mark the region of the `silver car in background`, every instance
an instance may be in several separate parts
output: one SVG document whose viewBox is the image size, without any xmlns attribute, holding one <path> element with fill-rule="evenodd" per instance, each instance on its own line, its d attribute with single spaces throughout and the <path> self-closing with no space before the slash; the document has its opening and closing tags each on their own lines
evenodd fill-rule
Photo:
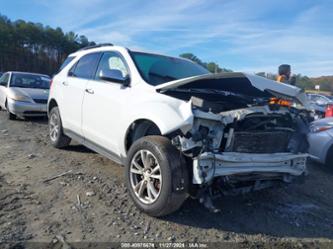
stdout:
<svg viewBox="0 0 333 249">
<path fill-rule="evenodd" d="M 333 105 L 333 100 L 326 96 L 320 94 L 316 94 L 308 93 L 307 95 L 310 101 L 310 104 L 312 108 L 315 112 L 315 119 L 320 119 L 325 117 L 325 113 L 329 105 Z"/>
<path fill-rule="evenodd" d="M 325 164 L 333 169 L 333 118 L 327 118 L 321 119 L 316 121 L 311 124 L 310 129 L 311 131 L 308 136 L 309 146 L 310 144 L 309 151 L 312 159 L 321 163 Z"/>
<path fill-rule="evenodd" d="M 42 116 L 46 115 L 47 111 L 47 102 L 49 94 L 50 82 L 51 80 L 49 76 L 40 74 L 21 72 L 6 72 L 1 76 L 0 81 L 0 108 L 6 110 L 8 114 L 8 119 L 16 119 L 16 117 L 20 117 L 20 118 L 36 116 Z"/>
</svg>

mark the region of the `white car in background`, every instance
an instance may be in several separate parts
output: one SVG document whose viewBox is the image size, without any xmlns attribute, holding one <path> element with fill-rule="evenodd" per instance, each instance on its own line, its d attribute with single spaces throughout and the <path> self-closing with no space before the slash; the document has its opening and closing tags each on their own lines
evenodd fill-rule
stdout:
<svg viewBox="0 0 333 249">
<path fill-rule="evenodd" d="M 211 203 L 210 198 L 213 194 L 243 192 L 262 189 L 301 178 L 306 173 L 307 147 L 306 137 L 307 129 L 306 117 L 308 112 L 302 107 L 307 105 L 307 97 L 299 88 L 273 81 L 257 76 L 240 73 L 211 74 L 205 69 L 189 60 L 161 55 L 134 51 L 119 46 L 103 45 L 83 49 L 68 56 L 60 72 L 53 78 L 48 105 L 50 142 L 57 148 L 67 147 L 73 139 L 125 166 L 126 182 L 129 194 L 138 208 L 153 216 L 161 216 L 166 215 L 178 209 L 190 194 L 204 201 L 206 207 L 215 210 Z M 291 101 L 299 103 L 297 108 L 291 106 Z"/>
<path fill-rule="evenodd" d="M 0 79 L 0 108 L 6 110 L 8 114 L 8 118 L 12 120 L 18 117 L 22 118 L 27 117 L 46 116 L 47 112 L 47 102 L 49 93 L 50 81 L 50 77 L 46 75 L 32 73 L 22 72 L 17 72 L 11 71 L 3 74 Z"/>
</svg>

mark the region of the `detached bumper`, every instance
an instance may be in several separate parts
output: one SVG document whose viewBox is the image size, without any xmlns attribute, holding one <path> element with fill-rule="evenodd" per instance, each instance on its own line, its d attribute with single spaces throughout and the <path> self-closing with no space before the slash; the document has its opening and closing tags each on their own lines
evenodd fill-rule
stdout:
<svg viewBox="0 0 333 249">
<path fill-rule="evenodd" d="M 11 99 L 8 99 L 8 108 L 10 112 L 18 116 L 24 117 L 27 116 L 31 117 L 36 116 L 42 116 L 46 115 L 47 111 L 47 104 L 42 104 L 27 102 L 16 101 Z"/>
<path fill-rule="evenodd" d="M 209 153 L 203 153 L 193 161 L 193 184 L 200 184 L 207 182 L 216 177 L 222 176 L 243 175 L 249 175 L 254 174 L 258 175 L 262 174 L 265 175 L 270 174 L 283 175 L 283 177 L 287 178 L 291 176 L 302 176 L 306 171 L 306 163 L 308 154 L 277 153 L 269 154 L 235 153 L 237 152 L 228 152 L 219 154 Z"/>
</svg>

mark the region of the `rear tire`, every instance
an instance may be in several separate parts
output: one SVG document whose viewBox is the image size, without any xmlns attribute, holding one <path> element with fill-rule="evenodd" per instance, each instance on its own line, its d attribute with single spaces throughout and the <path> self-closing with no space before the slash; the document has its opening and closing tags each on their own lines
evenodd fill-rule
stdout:
<svg viewBox="0 0 333 249">
<path fill-rule="evenodd" d="M 63 133 L 63 130 L 62 123 L 58 107 L 53 107 L 50 112 L 49 125 L 49 135 L 51 143 L 55 148 L 63 148 L 69 145 L 71 141 L 71 139 Z"/>
<path fill-rule="evenodd" d="M 169 139 L 161 136 L 146 136 L 134 142 L 128 153 L 125 171 L 126 175 L 126 182 L 129 194 L 137 207 L 142 211 L 152 216 L 158 217 L 167 215 L 179 209 L 188 196 L 188 188 L 189 180 L 185 160 L 181 154 L 171 143 Z"/>
</svg>

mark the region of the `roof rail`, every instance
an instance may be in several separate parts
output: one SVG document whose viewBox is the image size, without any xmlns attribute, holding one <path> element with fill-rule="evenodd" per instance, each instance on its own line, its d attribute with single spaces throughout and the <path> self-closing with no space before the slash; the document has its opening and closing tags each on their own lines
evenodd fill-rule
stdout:
<svg viewBox="0 0 333 249">
<path fill-rule="evenodd" d="M 98 44 L 84 47 L 78 50 L 79 51 L 86 50 L 94 48 L 102 47 L 107 46 L 113 46 L 113 44 L 111 43 L 100 43 L 102 44 Z"/>
</svg>

